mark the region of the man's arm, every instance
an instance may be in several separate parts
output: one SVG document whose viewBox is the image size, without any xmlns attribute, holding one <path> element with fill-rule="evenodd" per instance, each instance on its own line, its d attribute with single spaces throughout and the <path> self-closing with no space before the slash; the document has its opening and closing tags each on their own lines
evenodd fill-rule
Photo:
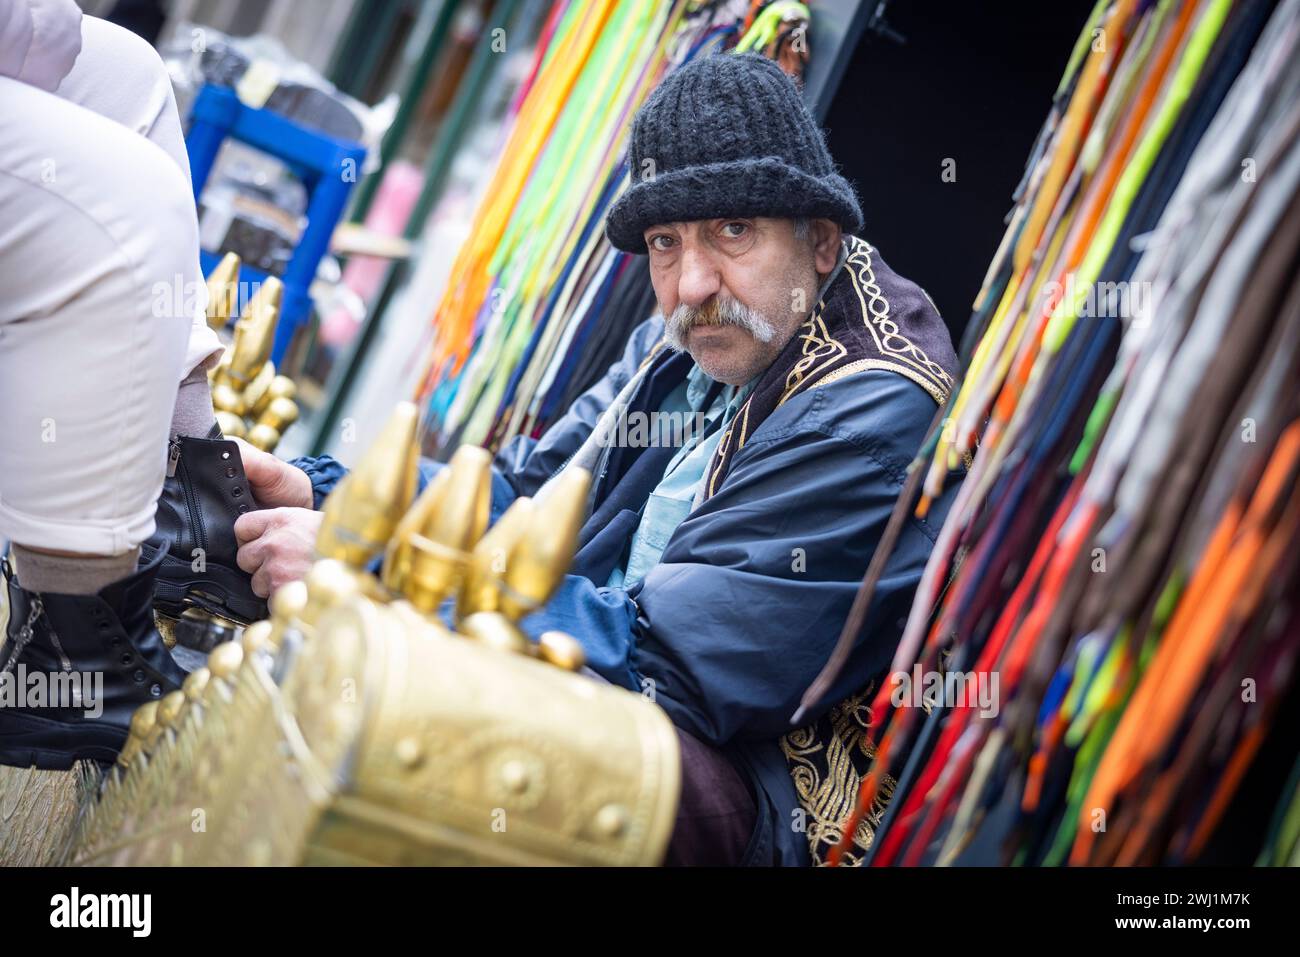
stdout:
<svg viewBox="0 0 1300 957">
<path fill-rule="evenodd" d="M 263 510 L 239 516 L 234 529 L 241 548 L 238 555 L 239 566 L 253 576 L 255 592 L 264 597 L 283 583 L 302 576 L 314 557 L 313 547 L 320 520 L 318 512 L 327 497 L 347 473 L 347 469 L 331 456 L 301 457 L 288 462 L 237 439 L 251 492 Z M 567 412 L 540 440 L 518 437 L 497 456 L 492 471 L 490 520 L 494 522 L 517 496 L 534 494 L 544 481 L 560 468 L 589 435 L 595 423 L 658 340 L 662 330 L 662 320 L 655 317 L 636 327 L 621 360 L 613 365 L 603 379 L 582 395 Z M 421 459 L 417 494 L 445 465 Z M 378 571 L 379 558 L 371 566 Z"/>
<path fill-rule="evenodd" d="M 717 746 L 739 736 L 783 734 L 803 692 L 829 657 L 905 477 L 905 467 L 924 436 L 935 406 L 918 386 L 892 373 L 868 371 L 795 398 L 775 414 L 737 455 L 724 487 L 679 525 L 657 566 L 632 590 L 601 588 L 572 574 L 545 609 L 524 622 L 531 634 L 554 628 L 574 634 L 587 648 L 590 666 L 613 682 L 654 697 L 678 726 Z M 838 702 L 888 665 L 933 541 L 934 528 L 915 519 L 906 526 L 882 577 L 862 635 L 840 680 L 822 703 L 823 708 Z"/>
</svg>

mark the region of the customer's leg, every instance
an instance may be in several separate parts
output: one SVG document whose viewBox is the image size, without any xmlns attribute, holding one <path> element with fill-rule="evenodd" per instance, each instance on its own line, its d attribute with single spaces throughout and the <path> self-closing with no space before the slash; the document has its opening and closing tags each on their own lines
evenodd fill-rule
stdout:
<svg viewBox="0 0 1300 957">
<path fill-rule="evenodd" d="M 96 17 L 82 16 L 82 47 L 75 63 L 56 90 L 58 96 L 110 119 L 151 141 L 167 153 L 189 179 L 190 170 L 172 86 L 160 56 L 147 42 L 124 28 Z"/>
<path fill-rule="evenodd" d="M 167 430 L 194 317 L 194 301 L 186 302 L 185 285 L 197 280 L 197 229 L 190 185 L 173 158 L 135 132 L 65 100 L 16 81 L 0 78 L 0 209 L 0 400 L 6 425 L 0 432 L 0 536 L 28 549 L 98 556 L 132 555 L 154 527 L 154 511 L 165 468 Z M 86 580 L 77 591 L 95 591 Z"/>
<path fill-rule="evenodd" d="M 170 78 L 158 53 L 143 39 L 115 24 L 93 17 L 82 17 L 82 49 L 72 70 L 58 86 L 57 95 L 114 121 L 149 140 L 169 155 L 190 182 L 190 167 Z M 215 333 L 208 327 L 202 307 L 194 314 L 170 433 L 205 437 L 214 422 L 206 370 L 217 363 L 223 348 Z"/>
<path fill-rule="evenodd" d="M 218 361 L 224 348 L 208 324 L 200 295 L 175 395 L 168 435 L 185 439 L 172 446 L 178 473 L 167 481 L 158 503 L 156 532 L 143 548 L 146 563 L 160 550 L 168 554 L 158 573 L 154 608 L 175 618 L 183 607 L 199 605 L 211 613 L 241 621 L 265 617 L 265 601 L 252 592 L 249 576 L 236 565 L 237 543 L 232 529 L 236 516 L 256 504 L 244 491 L 247 487 L 235 445 L 219 439 L 206 371 Z M 108 118 L 154 143 L 171 158 L 189 183 L 188 161 L 169 79 L 157 53 L 140 38 L 105 21 L 87 17 L 82 19 L 82 49 L 75 65 L 56 91 L 59 96 Z M 202 570 L 195 567 L 194 560 L 200 540 L 204 557 Z"/>
</svg>

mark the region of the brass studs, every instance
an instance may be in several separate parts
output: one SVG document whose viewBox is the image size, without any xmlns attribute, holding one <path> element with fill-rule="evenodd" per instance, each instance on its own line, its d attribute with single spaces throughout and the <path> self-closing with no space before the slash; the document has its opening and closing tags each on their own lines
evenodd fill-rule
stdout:
<svg viewBox="0 0 1300 957">
<path fill-rule="evenodd" d="M 186 697 L 183 691 L 178 690 L 170 693 L 163 697 L 158 706 L 156 718 L 157 724 L 164 728 L 175 728 L 178 724 L 186 704 Z"/>
<path fill-rule="evenodd" d="M 209 655 L 208 666 L 210 673 L 218 679 L 230 679 L 236 675 L 244 659 L 244 651 L 240 643 L 231 641 L 220 644 Z"/>
<path fill-rule="evenodd" d="M 395 751 L 397 759 L 402 766 L 409 770 L 413 770 L 422 764 L 425 756 L 421 742 L 417 738 L 408 735 L 399 739 L 395 746 Z"/>
<path fill-rule="evenodd" d="M 258 652 L 274 650 L 270 647 L 269 637 L 273 627 L 271 620 L 263 619 L 246 626 L 240 640 L 246 655 L 250 655 Z"/>
<path fill-rule="evenodd" d="M 517 760 L 509 760 L 501 766 L 501 776 L 502 782 L 508 791 L 513 794 L 522 794 L 527 790 L 531 782 L 531 776 L 524 762 Z"/>
<path fill-rule="evenodd" d="M 576 672 L 585 665 L 585 652 L 582 646 L 574 637 L 559 631 L 547 631 L 538 638 L 537 653 L 539 658 L 566 670 Z"/>
<path fill-rule="evenodd" d="M 200 667 L 188 675 L 183 682 L 182 689 L 186 697 L 191 703 L 199 701 L 211 677 L 211 673 L 207 667 Z"/>
<path fill-rule="evenodd" d="M 269 603 L 272 616 L 275 621 L 282 624 L 301 614 L 308 601 L 308 587 L 306 581 L 298 580 L 286 584 L 279 588 L 271 598 Z"/>
<path fill-rule="evenodd" d="M 605 838 L 616 838 L 623 834 L 627 828 L 629 815 L 625 807 L 619 804 L 607 804 L 598 811 L 593 822 L 596 832 Z"/>
</svg>

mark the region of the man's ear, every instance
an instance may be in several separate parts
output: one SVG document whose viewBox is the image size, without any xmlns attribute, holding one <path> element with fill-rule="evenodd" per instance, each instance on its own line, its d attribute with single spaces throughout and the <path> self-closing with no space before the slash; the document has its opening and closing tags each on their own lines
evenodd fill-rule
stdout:
<svg viewBox="0 0 1300 957">
<path fill-rule="evenodd" d="M 830 219 L 821 218 L 810 220 L 810 238 L 813 244 L 816 270 L 821 275 L 829 274 L 835 266 L 839 256 L 842 234 L 840 226 Z"/>
</svg>

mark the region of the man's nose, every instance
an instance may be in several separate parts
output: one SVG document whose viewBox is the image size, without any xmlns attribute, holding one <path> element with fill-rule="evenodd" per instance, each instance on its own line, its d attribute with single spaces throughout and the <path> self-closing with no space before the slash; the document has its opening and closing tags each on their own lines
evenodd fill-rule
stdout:
<svg viewBox="0 0 1300 957">
<path fill-rule="evenodd" d="M 680 303 L 696 308 L 700 307 L 721 290 L 721 278 L 719 270 L 708 253 L 692 245 L 687 245 L 682 252 L 681 268 L 678 286 L 678 299 Z"/>
</svg>

